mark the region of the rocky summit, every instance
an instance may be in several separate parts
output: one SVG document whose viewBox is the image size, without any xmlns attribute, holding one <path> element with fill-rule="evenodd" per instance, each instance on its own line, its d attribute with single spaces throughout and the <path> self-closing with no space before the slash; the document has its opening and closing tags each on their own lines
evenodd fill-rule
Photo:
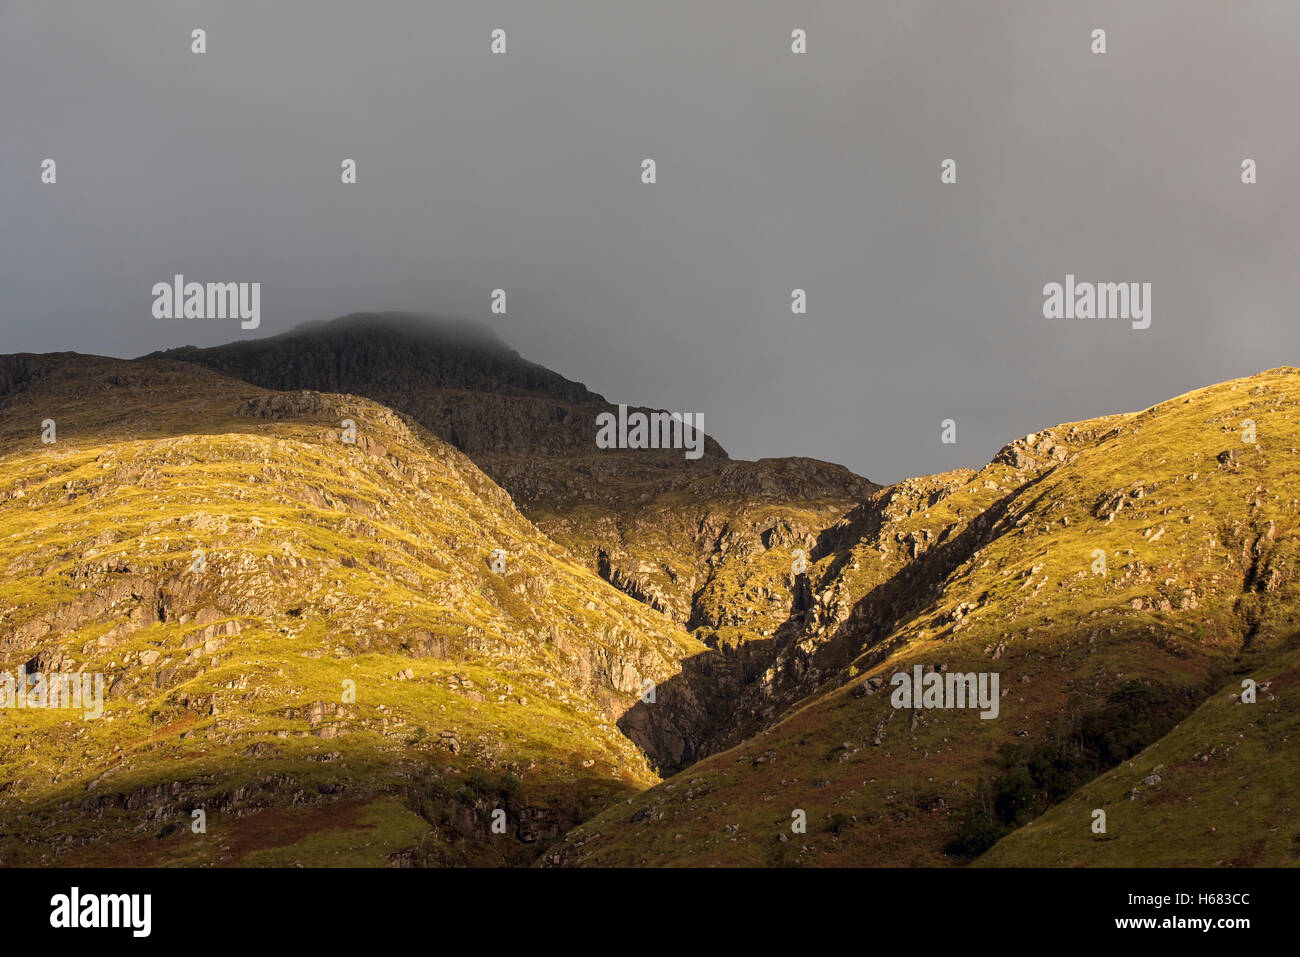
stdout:
<svg viewBox="0 0 1300 957">
<path fill-rule="evenodd" d="M 598 420 L 620 406 L 516 354 L 480 325 L 385 313 L 310 324 L 280 336 L 120 360 L 67 353 L 0 358 L 0 682 L 0 864 L 318 866 L 851 865 L 1001 866 L 1286 864 L 1300 861 L 1294 690 L 1300 680 L 1300 588 L 1295 517 L 1300 500 L 1300 370 L 1284 368 L 1198 390 L 1139 412 L 1052 426 L 1007 444 L 987 465 L 880 486 L 837 465 L 804 458 L 734 461 L 711 436 L 697 459 L 672 449 L 598 447 Z"/>
</svg>

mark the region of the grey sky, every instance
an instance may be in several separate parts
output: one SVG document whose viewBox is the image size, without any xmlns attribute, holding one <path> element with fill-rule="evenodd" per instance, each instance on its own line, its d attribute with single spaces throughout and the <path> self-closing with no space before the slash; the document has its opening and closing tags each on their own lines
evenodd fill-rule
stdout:
<svg viewBox="0 0 1300 957">
<path fill-rule="evenodd" d="M 734 456 L 808 455 L 843 463 L 878 482 L 984 462 L 1007 440 L 1057 422 L 1139 408 L 1214 381 L 1300 361 L 1295 298 L 1300 246 L 1300 124 L 1296 123 L 1300 5 L 1292 2 L 757 2 L 750 0 L 611 2 L 133 2 L 0 0 L 0 352 L 72 350 L 126 357 L 181 344 L 209 345 L 357 311 L 412 310 L 483 319 L 521 353 L 618 401 L 703 413 L 707 430 Z M 236 322 L 152 319 L 150 287 L 179 272 L 196 281 L 261 281 L 262 328 L 245 334 Z M 1083 280 L 1152 282 L 1153 325 L 1043 319 L 1041 288 L 1070 271 Z M 809 316 L 790 315 L 791 288 L 808 289 Z M 506 288 L 510 314 L 489 316 L 489 292 Z M 939 444 L 939 422 L 957 419 L 958 445 Z M 358 161 L 358 185 L 338 182 L 343 157 Z M 507 30 L 508 54 L 489 54 L 489 31 Z M 790 30 L 808 30 L 809 53 L 790 54 Z M 1240 184 L 1242 158 L 1258 161 L 1259 184 Z M 657 160 L 658 184 L 640 184 L 642 158 Z M 957 160 L 957 184 L 939 184 L 940 161 Z M 189 53 L 193 28 L 207 29 L 208 53 Z M 1107 30 L 1107 54 L 1088 51 L 1093 27 Z M 44 157 L 58 162 L 57 185 L 39 182 Z"/>
</svg>

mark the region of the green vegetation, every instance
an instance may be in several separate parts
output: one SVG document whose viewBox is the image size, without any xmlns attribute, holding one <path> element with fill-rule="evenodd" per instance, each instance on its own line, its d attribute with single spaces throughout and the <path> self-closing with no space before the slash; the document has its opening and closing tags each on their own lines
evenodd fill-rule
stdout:
<svg viewBox="0 0 1300 957">
<path fill-rule="evenodd" d="M 9 863 L 527 863 L 559 829 L 656 780 L 645 758 L 613 725 L 646 678 L 665 679 L 700 645 L 589 571 L 538 532 L 463 456 L 379 406 L 350 397 L 320 396 L 267 418 L 238 413 L 262 391 L 196 369 L 76 358 L 77 376 L 56 364 L 54 376 L 7 400 L 0 442 L 0 619 L 4 670 L 11 672 L 37 652 L 41 668 L 104 673 L 107 693 L 101 720 L 59 710 L 0 710 L 0 860 Z M 449 837 L 420 808 L 445 793 L 471 805 L 489 791 L 508 803 L 515 822 L 532 821 L 504 856 L 480 812 Z M 58 444 L 42 446 L 38 432 L 12 425 L 49 415 L 58 421 Z M 486 558 L 498 546 L 509 554 L 506 574 L 493 574 Z M 339 442 L 338 422 L 358 422 L 358 445 Z M 208 833 L 191 833 L 191 812 L 207 813 Z M 96 392 L 118 396 L 113 403 L 83 401 Z M 112 385 L 130 372 L 131 389 Z"/>
<path fill-rule="evenodd" d="M 266 391 L 181 363 L 38 356 L 42 372 L 0 399 L 0 666 L 104 673 L 108 692 L 103 719 L 46 710 L 0 710 L 0 864 L 518 865 L 721 866 L 1295 863 L 1300 834 L 1291 805 L 1298 776 L 1287 702 L 1300 671 L 1297 370 L 1283 369 L 1193 392 L 1140 413 L 1058 426 L 1010 444 L 988 467 L 914 479 L 883 489 L 812 460 L 707 463 L 685 477 L 653 461 L 478 455 L 516 489 L 528 517 L 471 460 L 412 420 L 357 396 Z M 999 714 L 891 706 L 889 677 L 916 667 L 1000 675 Z M 650 760 L 687 745 L 703 759 L 661 782 Z M 1232 699 L 1246 677 L 1259 683 L 1258 704 Z M 35 423 L 56 418 L 59 442 L 43 446 Z M 339 441 L 344 418 L 358 423 L 357 445 Z M 488 565 L 495 548 L 507 552 L 504 575 Z M 659 689 L 655 706 L 639 701 L 647 680 Z M 586 474 L 587 489 L 546 484 Z M 809 552 L 806 574 L 792 571 L 798 548 Z M 1244 420 L 1254 421 L 1258 442 L 1242 442 Z"/>
<path fill-rule="evenodd" d="M 1081 712 L 1073 706 L 1054 718 L 1044 739 L 1034 744 L 1004 743 L 997 751 L 1003 770 L 986 785 L 980 785 L 975 799 L 963 812 L 961 830 L 949 850 L 965 857 L 977 856 L 1010 831 L 1108 769 L 1129 758 L 1170 731 L 1191 708 L 1182 689 L 1169 690 L 1132 679 L 1111 692 L 1102 705 Z"/>
</svg>

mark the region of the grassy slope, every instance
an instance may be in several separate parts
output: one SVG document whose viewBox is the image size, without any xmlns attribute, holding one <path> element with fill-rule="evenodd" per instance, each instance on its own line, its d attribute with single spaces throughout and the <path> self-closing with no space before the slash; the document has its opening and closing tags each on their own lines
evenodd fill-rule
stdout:
<svg viewBox="0 0 1300 957">
<path fill-rule="evenodd" d="M 1283 369 L 1193 392 L 1141 413 L 1049 430 L 1066 452 L 1038 456 L 1038 466 L 1009 458 L 979 472 L 949 476 L 941 498 L 918 494 L 883 530 L 890 536 L 859 539 L 847 552 L 828 555 L 819 594 L 843 606 L 831 646 L 868 636 L 830 686 L 764 734 L 717 755 L 576 829 L 547 861 L 588 864 L 939 864 L 955 862 L 945 851 L 981 784 L 1000 771 L 999 748 L 1042 743 L 1057 715 L 1087 715 L 1130 681 L 1160 689 L 1188 706 L 1238 667 L 1241 653 L 1262 654 L 1296 629 L 1299 607 L 1295 582 L 1299 372 Z M 894 711 L 885 691 L 854 698 L 852 691 L 870 677 L 887 678 L 917 663 L 962 671 L 1000 671 L 1003 694 L 1000 718 L 985 722 L 969 711 Z M 875 615 L 873 597 L 884 584 L 871 569 L 910 544 L 944 574 L 932 593 L 911 594 L 905 618 L 874 632 L 857 627 L 856 608 Z M 796 808 L 807 814 L 808 834 L 792 835 L 789 824 Z M 1017 445 L 1031 459 L 1044 447 L 1041 435 Z M 1256 422 L 1258 444 L 1242 443 L 1242 421 Z M 1096 548 L 1108 556 L 1105 576 L 1092 573 Z M 1206 864 L 1226 855 L 1205 848 Z"/>
<path fill-rule="evenodd" d="M 1294 694 L 1300 686 L 1300 651 L 1293 639 L 1285 650 L 1252 661 L 1246 675 L 1257 683 L 1255 704 L 1241 702 L 1241 680 L 1234 678 L 1161 740 L 1084 787 L 1037 819 L 1008 835 L 975 862 L 977 866 L 1295 866 L 1300 860 L 1300 716 L 1294 708 Z M 1105 833 L 1093 833 L 1094 810 L 1105 810 Z"/>
<path fill-rule="evenodd" d="M 186 366 L 77 359 L 53 363 L 49 375 L 6 401 L 0 441 L 0 666 L 11 672 L 38 652 L 66 669 L 104 672 L 112 688 L 104 717 L 95 722 L 61 711 L 0 710 L 0 858 L 7 862 L 334 862 L 341 842 L 367 861 L 523 862 L 554 833 L 607 800 L 655 781 L 643 757 L 612 724 L 647 678 L 662 679 L 699 646 L 649 610 L 608 586 L 536 530 L 464 456 L 380 406 L 352 397 L 314 397 L 268 418 L 233 413 L 263 391 Z M 487 831 L 488 815 L 496 805 L 509 809 L 510 834 L 498 840 Z M 189 833 L 190 810 L 208 809 L 208 835 Z M 494 547 L 508 550 L 506 575 L 493 574 L 487 558 Z M 338 441 L 343 417 L 358 422 L 358 446 Z M 39 442 L 39 422 L 57 420 L 58 444 Z M 206 572 L 189 571 L 196 547 L 206 551 Z M 356 682 L 356 703 L 342 701 L 343 680 Z"/>
</svg>

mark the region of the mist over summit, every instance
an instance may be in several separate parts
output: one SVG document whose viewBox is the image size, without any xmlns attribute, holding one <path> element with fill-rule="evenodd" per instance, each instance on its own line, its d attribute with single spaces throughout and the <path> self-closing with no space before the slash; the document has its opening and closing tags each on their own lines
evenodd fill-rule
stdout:
<svg viewBox="0 0 1300 957">
<path fill-rule="evenodd" d="M 360 394 L 389 387 L 481 390 L 525 394 L 542 394 L 571 401 L 599 401 L 601 397 L 549 370 L 521 358 L 518 353 L 504 344 L 486 323 L 410 313 L 356 313 L 335 319 L 307 322 L 279 335 L 204 348 L 189 346 L 160 351 L 146 356 L 196 362 L 274 389 L 308 388 Z"/>
</svg>

